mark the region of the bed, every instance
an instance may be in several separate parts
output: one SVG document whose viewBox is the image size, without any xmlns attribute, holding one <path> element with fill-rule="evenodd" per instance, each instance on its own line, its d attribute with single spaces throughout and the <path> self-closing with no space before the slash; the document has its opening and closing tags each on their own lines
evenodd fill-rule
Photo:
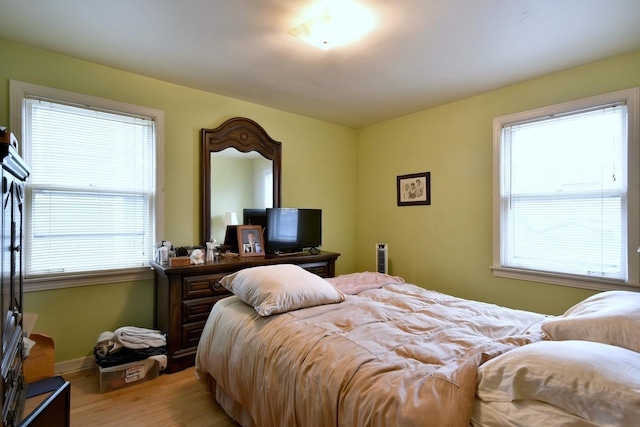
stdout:
<svg viewBox="0 0 640 427">
<path fill-rule="evenodd" d="M 633 292 L 603 293 L 622 307 L 624 315 L 637 323 L 621 324 L 617 310 L 610 311 L 611 299 L 582 302 L 584 306 L 556 317 L 453 297 L 406 283 L 403 278 L 365 271 L 324 280 L 294 265 L 284 265 L 249 268 L 225 277 L 221 283 L 235 295 L 216 303 L 203 330 L 196 357 L 196 375 L 226 412 L 242 426 L 439 426 L 562 426 L 630 425 L 640 418 L 640 350 L 638 336 L 640 298 Z M 617 333 L 593 332 L 593 324 L 601 324 L 601 312 L 612 317 Z M 573 331 L 581 331 L 585 336 L 572 337 Z"/>
</svg>

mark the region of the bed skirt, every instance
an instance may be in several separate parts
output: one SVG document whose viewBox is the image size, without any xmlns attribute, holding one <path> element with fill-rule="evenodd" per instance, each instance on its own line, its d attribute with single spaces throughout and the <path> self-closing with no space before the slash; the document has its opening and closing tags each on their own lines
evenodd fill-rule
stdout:
<svg viewBox="0 0 640 427">
<path fill-rule="evenodd" d="M 244 427 L 256 427 L 254 420 L 241 404 L 232 399 L 226 391 L 221 387 L 217 383 L 211 375 L 207 374 L 206 385 L 207 389 L 211 396 L 234 421 Z"/>
</svg>

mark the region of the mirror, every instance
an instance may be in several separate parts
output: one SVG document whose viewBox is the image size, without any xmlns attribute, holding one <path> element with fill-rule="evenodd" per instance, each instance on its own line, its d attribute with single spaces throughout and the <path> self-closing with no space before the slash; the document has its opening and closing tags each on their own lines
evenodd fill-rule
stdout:
<svg viewBox="0 0 640 427">
<path fill-rule="evenodd" d="M 220 244 L 224 238 L 225 227 L 224 216 L 226 212 L 237 212 L 239 223 L 242 223 L 242 208 L 280 207 L 281 195 L 281 143 L 270 138 L 261 126 L 248 118 L 231 118 L 215 129 L 202 129 L 202 243 L 207 242 L 212 235 Z"/>
</svg>

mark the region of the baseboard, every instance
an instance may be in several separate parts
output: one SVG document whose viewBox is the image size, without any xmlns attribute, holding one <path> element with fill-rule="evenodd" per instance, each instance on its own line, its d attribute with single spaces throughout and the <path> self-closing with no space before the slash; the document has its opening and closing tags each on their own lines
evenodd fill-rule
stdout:
<svg viewBox="0 0 640 427">
<path fill-rule="evenodd" d="M 56 375 L 61 375 L 67 373 L 73 373 L 85 370 L 93 369 L 96 365 L 94 356 L 87 356 L 89 357 L 75 359 L 67 361 L 61 362 L 55 364 L 54 369 Z"/>
</svg>

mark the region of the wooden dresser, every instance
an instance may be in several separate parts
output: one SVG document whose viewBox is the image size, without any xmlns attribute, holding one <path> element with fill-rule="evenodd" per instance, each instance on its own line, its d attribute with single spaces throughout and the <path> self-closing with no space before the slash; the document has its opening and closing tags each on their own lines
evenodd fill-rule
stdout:
<svg viewBox="0 0 640 427">
<path fill-rule="evenodd" d="M 25 195 L 25 181 L 30 173 L 27 166 L 18 154 L 16 149 L 8 138 L 10 134 L 4 134 L 0 140 L 0 154 L 2 185 L 2 199 L 1 234 L 2 248 L 0 257 L 1 279 L 0 283 L 2 312 L 0 318 L 2 345 L 0 349 L 1 369 L 0 393 L 3 426 L 11 426 L 18 425 L 24 406 L 26 391 L 23 372 L 23 332 L 22 328 L 23 302 L 23 259 L 22 252 L 24 199 Z"/>
<path fill-rule="evenodd" d="M 275 256 L 240 258 L 221 258 L 217 261 L 200 265 L 176 266 L 163 265 L 156 262 L 150 263 L 155 272 L 155 315 L 154 328 L 167 334 L 167 350 L 168 364 L 166 372 L 170 373 L 179 371 L 194 365 L 197 346 L 208 315 L 216 302 L 231 295 L 219 282 L 225 275 L 249 267 L 279 264 L 295 264 L 322 277 L 335 277 L 335 263 L 340 254 L 323 251 L 317 254 L 306 253 L 299 255 Z"/>
</svg>

